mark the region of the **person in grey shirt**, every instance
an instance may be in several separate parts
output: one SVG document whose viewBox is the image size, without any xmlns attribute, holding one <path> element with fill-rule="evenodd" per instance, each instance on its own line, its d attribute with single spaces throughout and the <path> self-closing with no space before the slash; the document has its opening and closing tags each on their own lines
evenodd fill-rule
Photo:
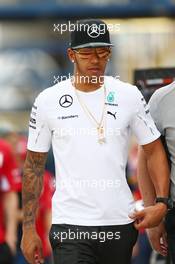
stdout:
<svg viewBox="0 0 175 264">
<path fill-rule="evenodd" d="M 161 203 L 162 202 L 167 203 L 167 207 L 171 210 L 169 210 L 165 219 L 165 222 L 154 228 L 147 231 L 149 239 L 154 249 L 163 255 L 167 255 L 167 248 L 174 264 L 175 262 L 175 209 L 173 201 L 175 201 L 175 82 L 171 83 L 171 84 L 157 90 L 152 96 L 149 102 L 151 116 L 152 116 L 156 124 L 156 125 L 162 136 L 162 140 L 166 149 L 169 160 L 171 172 L 170 179 L 170 194 L 171 200 L 162 199 Z M 148 173 L 146 161 L 143 150 L 140 147 L 139 152 L 138 181 L 145 205 L 147 206 L 155 203 L 156 198 L 155 195 L 156 184 L 152 180 Z"/>
</svg>

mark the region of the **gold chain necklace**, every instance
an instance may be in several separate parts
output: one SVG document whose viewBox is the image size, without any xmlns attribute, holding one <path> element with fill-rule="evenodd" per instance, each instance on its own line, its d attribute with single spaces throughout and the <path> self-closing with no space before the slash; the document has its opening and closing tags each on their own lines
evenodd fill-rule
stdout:
<svg viewBox="0 0 175 264">
<path fill-rule="evenodd" d="M 105 116 L 106 110 L 105 112 L 106 108 L 105 100 L 106 98 L 106 89 L 104 85 L 104 102 L 102 114 L 100 121 L 99 123 L 97 120 L 88 108 L 86 104 L 84 103 L 80 97 L 76 88 L 75 86 L 75 92 L 77 96 L 79 102 L 85 113 L 89 116 L 91 120 L 93 120 L 97 127 L 95 128 L 97 128 L 98 138 L 98 143 L 101 144 L 105 143 L 106 142 L 105 133 L 104 123 L 106 115 Z"/>
</svg>

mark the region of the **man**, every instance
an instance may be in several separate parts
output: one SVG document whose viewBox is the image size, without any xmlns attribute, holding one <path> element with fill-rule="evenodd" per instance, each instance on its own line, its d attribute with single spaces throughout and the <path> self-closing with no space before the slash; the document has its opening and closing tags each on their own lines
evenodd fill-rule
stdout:
<svg viewBox="0 0 175 264">
<path fill-rule="evenodd" d="M 3 139 L 0 139 L 0 263 L 6 264 L 10 264 L 13 262 L 13 258 L 16 252 L 17 232 L 17 217 L 18 203 L 16 189 L 16 179 L 18 179 L 18 171 L 12 149 L 10 145 Z"/>
<path fill-rule="evenodd" d="M 53 251 L 55 263 L 64 264 L 76 264 L 80 263 L 89 264 L 111 264 L 115 263 L 124 264 L 130 263 L 133 247 L 137 238 L 137 232 L 132 222 L 137 219 L 136 227 L 148 227 L 157 225 L 166 213 L 166 205 L 159 203 L 143 210 L 141 216 L 134 214 L 130 216 L 134 210 L 134 201 L 126 181 L 125 170 L 127 159 L 130 132 L 133 131 L 148 157 L 150 173 L 158 185 L 156 192 L 157 196 L 168 197 L 168 168 L 166 156 L 159 139 L 159 134 L 149 113 L 142 96 L 136 87 L 113 78 L 104 76 L 105 69 L 111 54 L 111 43 L 107 26 L 102 20 L 83 20 L 76 23 L 75 29 L 71 34 L 71 41 L 68 55 L 74 66 L 74 74 L 72 78 L 57 84 L 41 93 L 37 98 L 33 106 L 30 123 L 28 146 L 28 152 L 25 164 L 23 182 L 23 200 L 24 214 L 22 248 L 25 256 L 29 263 L 43 262 L 41 242 L 36 233 L 35 223 L 35 217 L 38 201 L 42 187 L 42 177 L 44 170 L 44 166 L 51 143 L 53 148 L 56 167 L 56 190 L 53 197 L 52 208 L 52 227 L 50 233 L 50 239 Z"/>
<path fill-rule="evenodd" d="M 167 242 L 166 241 L 166 235 L 163 222 L 158 227 L 148 230 L 148 235 L 152 245 L 154 249 L 164 256 L 167 252 L 167 243 L 168 241 L 168 247 L 173 263 L 175 263 L 175 204 L 172 202 L 175 201 L 175 119 L 174 115 L 175 111 L 175 83 L 173 83 L 157 90 L 152 96 L 149 103 L 150 105 L 150 111 L 153 118 L 162 136 L 162 139 L 165 144 L 169 158 L 171 170 L 171 174 L 170 195 L 171 199 L 166 199 L 162 200 L 162 203 L 166 203 L 170 210 L 169 210 L 165 220 L 165 225 L 167 233 Z M 142 149 L 140 149 L 139 162 L 138 178 L 143 197 L 146 205 L 148 206 L 154 203 L 155 198 L 155 188 L 157 187 L 157 183 L 152 181 L 147 168 L 146 158 Z"/>
</svg>

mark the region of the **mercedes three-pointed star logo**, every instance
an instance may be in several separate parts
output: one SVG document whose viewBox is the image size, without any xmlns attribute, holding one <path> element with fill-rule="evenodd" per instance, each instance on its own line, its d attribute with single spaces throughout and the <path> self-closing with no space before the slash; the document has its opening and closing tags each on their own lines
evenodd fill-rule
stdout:
<svg viewBox="0 0 175 264">
<path fill-rule="evenodd" d="M 67 94 L 66 94 L 62 96 L 59 101 L 60 106 L 61 106 L 65 108 L 70 107 L 72 105 L 73 101 L 73 100 L 72 96 L 71 96 Z"/>
<path fill-rule="evenodd" d="M 96 24 L 93 24 L 89 27 L 88 28 L 87 33 L 91 38 L 95 38 L 99 37 L 100 33 L 101 34 L 100 30 Z"/>
</svg>

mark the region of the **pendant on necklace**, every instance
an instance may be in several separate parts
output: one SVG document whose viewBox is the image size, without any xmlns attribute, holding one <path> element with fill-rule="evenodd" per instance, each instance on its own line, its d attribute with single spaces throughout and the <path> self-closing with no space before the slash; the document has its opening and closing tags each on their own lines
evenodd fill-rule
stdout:
<svg viewBox="0 0 175 264">
<path fill-rule="evenodd" d="M 99 144 L 102 144 L 106 142 L 105 136 L 104 133 L 104 128 L 105 127 L 101 126 L 97 128 L 98 132 L 98 140 Z"/>
</svg>

